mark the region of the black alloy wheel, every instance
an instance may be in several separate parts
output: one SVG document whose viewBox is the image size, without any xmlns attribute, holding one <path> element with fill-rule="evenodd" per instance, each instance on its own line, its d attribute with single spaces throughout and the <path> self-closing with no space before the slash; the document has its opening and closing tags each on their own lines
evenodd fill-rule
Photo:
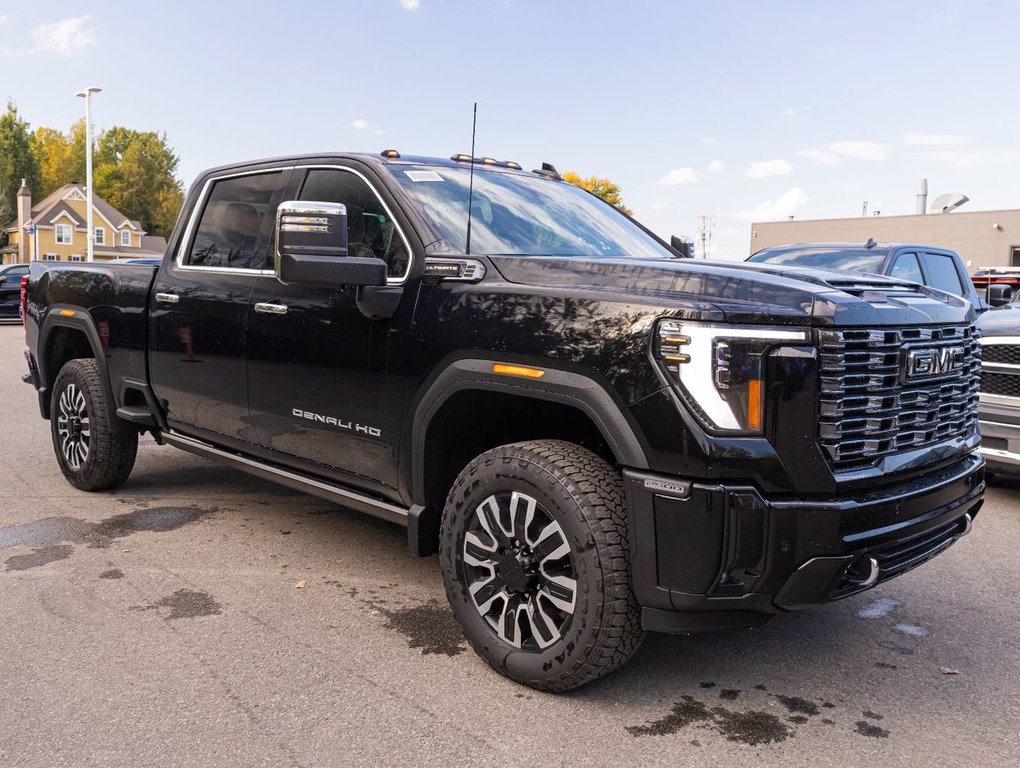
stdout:
<svg viewBox="0 0 1020 768">
<path fill-rule="evenodd" d="M 477 457 L 460 473 L 449 494 L 442 519 L 440 557 L 447 598 L 472 647 L 495 671 L 539 690 L 564 691 L 578 687 L 619 667 L 634 653 L 643 638 L 639 608 L 632 591 L 629 548 L 629 523 L 620 474 L 603 459 L 576 444 L 549 439 L 500 446 Z"/>
<path fill-rule="evenodd" d="M 60 371 L 53 385 L 50 419 L 53 447 L 60 469 L 70 483 L 81 490 L 92 491 L 105 490 L 121 485 L 129 476 L 137 456 L 138 429 L 117 419 L 114 407 L 108 401 L 96 360 L 89 358 L 79 358 L 67 362 Z"/>
</svg>

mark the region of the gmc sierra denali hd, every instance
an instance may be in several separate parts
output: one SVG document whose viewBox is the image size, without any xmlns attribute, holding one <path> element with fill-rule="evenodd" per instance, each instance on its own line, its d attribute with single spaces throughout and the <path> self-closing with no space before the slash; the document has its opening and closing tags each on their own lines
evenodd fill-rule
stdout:
<svg viewBox="0 0 1020 768">
<path fill-rule="evenodd" d="M 676 632 L 758 625 L 777 612 L 817 605 L 867 589 L 926 561 L 967 533 L 984 497 L 983 460 L 976 452 L 979 357 L 974 310 L 966 300 L 895 279 L 765 265 L 699 262 L 685 258 L 629 217 L 559 177 L 552 165 L 527 173 L 515 163 L 458 155 L 448 160 L 407 157 L 389 149 L 380 155 L 322 154 L 231 165 L 204 172 L 190 191 L 161 265 L 33 264 L 24 299 L 29 373 L 63 473 L 74 486 L 91 492 L 122 484 L 131 471 L 140 434 L 405 526 L 413 554 L 438 554 L 447 596 L 470 644 L 495 670 L 528 685 L 553 692 L 574 688 L 623 664 L 637 648 L 645 630 Z"/>
</svg>

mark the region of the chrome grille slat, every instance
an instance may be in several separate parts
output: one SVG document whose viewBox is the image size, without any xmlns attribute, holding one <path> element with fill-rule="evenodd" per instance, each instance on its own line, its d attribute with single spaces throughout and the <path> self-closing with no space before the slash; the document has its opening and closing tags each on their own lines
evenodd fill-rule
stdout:
<svg viewBox="0 0 1020 768">
<path fill-rule="evenodd" d="M 818 330 L 816 340 L 819 350 L 819 441 L 834 471 L 866 468 L 875 464 L 884 456 L 939 443 L 970 434 L 976 429 L 981 351 L 972 325 L 862 329 Z M 903 349 L 963 347 L 965 353 L 962 368 L 943 375 L 903 382 L 900 373 Z"/>
</svg>

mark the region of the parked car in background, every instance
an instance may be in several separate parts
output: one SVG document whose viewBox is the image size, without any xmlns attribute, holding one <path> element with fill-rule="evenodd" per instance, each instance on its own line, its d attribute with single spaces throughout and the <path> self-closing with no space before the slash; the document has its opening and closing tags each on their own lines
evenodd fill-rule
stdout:
<svg viewBox="0 0 1020 768">
<path fill-rule="evenodd" d="M 29 273 L 29 264 L 11 264 L 0 266 L 0 318 L 19 318 L 21 278 Z"/>
<path fill-rule="evenodd" d="M 878 274 L 909 280 L 968 299 L 980 313 L 991 306 L 976 289 L 960 256 L 955 251 L 918 244 L 880 244 L 870 240 L 866 243 L 825 243 L 793 244 L 768 248 L 758 251 L 746 260 L 750 262 L 844 270 L 854 272 Z"/>
<path fill-rule="evenodd" d="M 1020 477 L 1020 292 L 1016 292 L 1010 304 L 982 315 L 978 324 L 983 355 L 981 383 L 979 399 L 979 415 L 982 437 L 981 452 L 985 455 L 989 472 Z"/>
<path fill-rule="evenodd" d="M 980 295 L 984 296 L 991 306 L 1008 305 L 1011 299 L 1020 294 L 1020 267 L 981 267 L 973 274 L 971 279 Z"/>
</svg>

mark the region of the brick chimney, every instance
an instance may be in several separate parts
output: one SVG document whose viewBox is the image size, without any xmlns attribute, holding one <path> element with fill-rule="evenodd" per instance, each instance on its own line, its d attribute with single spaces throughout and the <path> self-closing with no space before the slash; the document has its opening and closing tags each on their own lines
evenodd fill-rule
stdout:
<svg viewBox="0 0 1020 768">
<path fill-rule="evenodd" d="M 24 228 L 30 222 L 32 203 L 31 192 L 27 186 L 26 179 L 22 178 L 17 194 L 17 216 L 19 236 L 18 241 L 18 261 L 23 264 L 28 262 L 30 253 L 29 238 Z"/>
</svg>

